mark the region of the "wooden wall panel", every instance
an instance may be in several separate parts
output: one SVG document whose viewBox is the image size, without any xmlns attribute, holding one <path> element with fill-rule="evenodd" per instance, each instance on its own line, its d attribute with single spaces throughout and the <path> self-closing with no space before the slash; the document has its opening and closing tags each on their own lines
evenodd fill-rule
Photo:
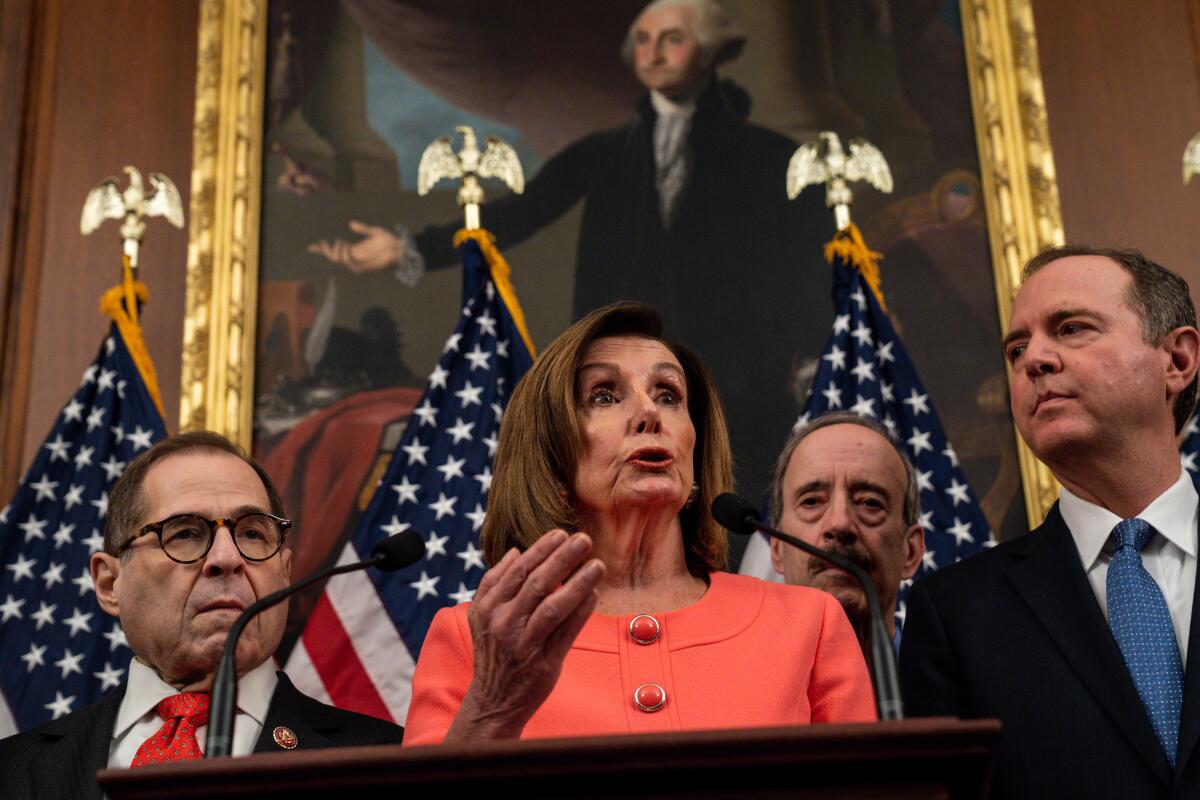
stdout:
<svg viewBox="0 0 1200 800">
<path fill-rule="evenodd" d="M 21 463 L 24 431 L 19 423 L 24 419 L 28 398 L 29 372 L 28 345 L 32 341 L 36 309 L 37 259 L 28 258 L 30 221 L 39 216 L 25 187 L 31 186 L 36 165 L 45 163 L 45 150 L 36 131 L 45 124 L 48 114 L 32 99 L 46 93 L 46 87 L 52 85 L 55 37 L 49 25 L 55 17 L 42 13 L 33 0 L 14 0 L 0 5 L 0 493 L 5 503 L 14 490 Z"/>
<path fill-rule="evenodd" d="M 11 0 L 0 5 L 0 309 L 7 309 L 17 273 L 13 269 L 17 236 L 23 216 L 19 204 L 21 179 L 23 130 L 26 126 L 27 99 L 35 55 L 33 45 L 36 16 L 32 0 Z M 0 325 L 0 343 L 7 339 L 4 325 Z M 5 353 L 4 348 L 0 345 L 0 354 Z"/>
<path fill-rule="evenodd" d="M 79 376 L 98 348 L 109 321 L 97 309 L 99 295 L 120 277 L 120 241 L 115 220 L 86 238 L 79 233 L 79 215 L 86 193 L 100 178 L 118 173 L 125 164 L 170 175 L 178 185 L 187 209 L 190 172 L 198 7 L 196 0 L 58 0 L 44 4 L 57 18 L 57 54 L 51 95 L 40 99 L 51 104 L 47 167 L 31 191 L 44 193 L 44 225 L 27 234 L 41 238 L 34 341 L 25 343 L 30 379 L 21 458 L 21 471 L 27 467 L 62 405 L 78 385 Z M 149 224 L 141 253 L 141 275 L 152 295 L 142 317 L 150 353 L 157 368 L 169 430 L 177 428 L 187 234 L 159 220 Z M 20 476 L 4 475 L 6 483 Z"/>
<path fill-rule="evenodd" d="M 1107 245 L 1134 246 L 1189 279 L 1195 300 L 1200 298 L 1200 179 L 1183 186 L 1181 163 L 1184 146 L 1200 129 L 1200 84 L 1189 0 L 1032 0 L 1066 237 L 1068 241 Z"/>
</svg>

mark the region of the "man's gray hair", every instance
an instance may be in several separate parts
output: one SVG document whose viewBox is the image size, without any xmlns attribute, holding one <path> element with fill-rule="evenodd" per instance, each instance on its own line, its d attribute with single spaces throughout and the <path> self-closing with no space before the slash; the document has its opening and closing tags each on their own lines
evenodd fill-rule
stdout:
<svg viewBox="0 0 1200 800">
<path fill-rule="evenodd" d="M 879 434 L 890 444 L 902 462 L 905 475 L 905 497 L 903 521 L 906 528 L 919 522 L 921 512 L 919 483 L 915 468 L 901 446 L 883 425 L 875 420 L 846 411 L 827 413 L 794 430 L 784 445 L 776 465 L 772 485 L 771 506 L 772 524 L 778 525 L 784 509 L 783 486 L 788 466 L 795 449 L 805 438 L 820 429 L 842 424 L 857 425 Z"/>
<path fill-rule="evenodd" d="M 715 0 L 656 0 L 646 6 L 631 24 L 621 48 L 621 56 L 625 63 L 632 66 L 634 55 L 635 39 L 638 22 L 647 11 L 670 7 L 684 7 L 693 10 L 694 29 L 692 33 L 700 45 L 704 65 L 706 69 L 734 59 L 739 55 L 747 37 L 741 28 Z"/>
</svg>

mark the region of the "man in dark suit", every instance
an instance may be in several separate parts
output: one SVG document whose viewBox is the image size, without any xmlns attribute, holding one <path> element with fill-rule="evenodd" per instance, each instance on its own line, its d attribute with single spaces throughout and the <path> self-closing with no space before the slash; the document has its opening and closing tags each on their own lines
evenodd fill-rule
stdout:
<svg viewBox="0 0 1200 800">
<path fill-rule="evenodd" d="M 1011 410 L 1022 438 L 1064 486 L 1058 502 L 1037 530 L 919 581 L 909 593 L 900 667 L 907 708 L 912 715 L 1000 718 L 1003 727 L 992 797 L 1182 798 L 1200 796 L 1200 667 L 1187 661 L 1189 633 L 1196 629 L 1197 496 L 1188 473 L 1182 470 L 1175 439 L 1194 411 L 1200 336 L 1186 281 L 1135 252 L 1064 246 L 1039 255 L 1025 267 L 1023 285 L 1014 302 L 1005 350 L 1012 367 Z"/>
<path fill-rule="evenodd" d="M 163 440 L 133 461 L 112 490 L 102 551 L 92 555 L 91 574 L 101 609 L 117 617 L 134 656 L 126 681 L 98 703 L 40 727 L 0 741 L 0 797 L 101 797 L 95 772 L 106 767 L 132 767 L 201 757 L 207 733 L 209 690 L 229 629 L 242 610 L 258 599 L 289 584 L 291 553 L 285 542 L 288 527 L 279 497 L 266 473 L 223 436 L 196 431 Z M 262 612 L 245 628 L 237 647 L 238 702 L 232 749 L 235 756 L 254 752 L 400 742 L 404 731 L 391 723 L 334 708 L 301 694 L 270 661 L 284 629 L 286 604 Z"/>
</svg>

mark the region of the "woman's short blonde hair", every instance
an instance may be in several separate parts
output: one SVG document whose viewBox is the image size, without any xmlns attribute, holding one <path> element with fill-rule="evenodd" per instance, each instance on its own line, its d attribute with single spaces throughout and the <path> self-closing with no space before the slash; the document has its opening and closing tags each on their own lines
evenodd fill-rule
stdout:
<svg viewBox="0 0 1200 800">
<path fill-rule="evenodd" d="M 689 413 L 696 432 L 694 452 L 696 495 L 680 513 L 689 570 L 700 577 L 725 567 L 727 552 L 726 533 L 709 512 L 713 498 L 732 488 L 732 459 L 724 414 L 714 382 L 701 362 L 688 348 L 662 338 L 662 320 L 654 309 L 640 303 L 620 302 L 593 311 L 568 328 L 542 354 L 518 384 L 506 409 L 495 459 L 495 470 L 481 537 L 485 556 L 490 565 L 497 563 L 511 546 L 524 550 L 538 538 L 557 527 L 572 533 L 579 528 L 572 493 L 577 464 L 586 447 L 576 396 L 576 377 L 584 355 L 593 342 L 604 337 L 625 336 L 643 337 L 663 343 L 679 361 L 686 375 Z"/>
</svg>

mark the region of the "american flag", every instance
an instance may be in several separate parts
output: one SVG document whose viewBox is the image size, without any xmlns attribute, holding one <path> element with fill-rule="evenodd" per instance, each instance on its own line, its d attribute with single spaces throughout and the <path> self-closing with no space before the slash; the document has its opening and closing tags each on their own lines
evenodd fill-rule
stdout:
<svg viewBox="0 0 1200 800">
<path fill-rule="evenodd" d="M 464 306 L 398 446 L 353 538 L 340 553 L 339 564 L 364 560 L 379 540 L 411 528 L 426 537 L 425 559 L 404 570 L 386 573 L 373 570 L 334 577 L 328 583 L 287 662 L 286 670 L 301 690 L 328 703 L 404 724 L 409 703 L 413 668 L 432 618 L 440 608 L 471 600 L 486 567 L 479 544 L 501 420 L 511 389 L 532 364 L 532 348 L 509 279 L 509 268 L 485 231 L 468 231 L 457 236 L 463 258 Z"/>
<path fill-rule="evenodd" d="M 926 550 L 916 578 L 994 545 L 984 514 L 960 467 L 958 458 L 942 427 L 932 401 L 893 326 L 858 269 L 846 262 L 837 248 L 831 247 L 836 315 L 830 337 L 824 349 L 797 428 L 827 412 L 843 410 L 880 421 L 904 448 L 917 471 L 922 509 L 919 521 L 925 531 Z M 770 565 L 767 538 L 757 534 L 748 546 L 741 571 L 769 580 L 782 580 Z M 898 628 L 903 624 L 905 613 L 904 599 L 912 581 L 904 581 L 895 615 Z M 862 241 L 856 230 L 838 232 L 835 242 Z"/>
<path fill-rule="evenodd" d="M 61 413 L 8 506 L 0 514 L 0 666 L 0 737 L 29 728 L 91 704 L 124 680 L 131 654 L 118 621 L 99 610 L 88 567 L 91 554 L 103 548 L 103 524 L 111 488 L 131 459 L 166 435 L 163 419 L 115 321 L 94 360 L 83 374 L 79 388 Z"/>
</svg>

